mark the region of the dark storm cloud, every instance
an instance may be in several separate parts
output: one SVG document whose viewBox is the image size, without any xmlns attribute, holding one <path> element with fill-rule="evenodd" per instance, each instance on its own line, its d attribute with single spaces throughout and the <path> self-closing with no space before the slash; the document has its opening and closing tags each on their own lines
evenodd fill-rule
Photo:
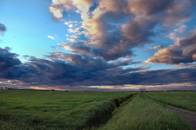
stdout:
<svg viewBox="0 0 196 130">
<path fill-rule="evenodd" d="M 98 62 L 96 62 L 91 65 L 83 65 L 83 67 L 80 67 L 76 65 L 69 65 L 62 62 L 52 62 L 44 63 L 47 61 L 39 61 L 39 65 L 34 63 L 27 68 L 20 68 L 19 74 L 23 74 L 18 77 L 18 80 L 35 85 L 46 85 L 57 86 L 55 85 L 65 86 L 76 87 L 80 88 L 80 86 L 105 85 L 122 85 L 126 84 L 145 85 L 159 85 L 175 83 L 187 83 L 187 82 L 191 83 L 196 84 L 195 80 L 196 76 L 196 68 L 189 69 L 169 70 L 161 70 L 142 72 L 136 72 L 145 69 L 143 68 L 133 68 L 123 69 L 110 65 L 110 66 L 103 63 L 98 64 Z M 27 73 L 22 72 L 25 70 Z M 82 68 L 86 67 L 85 69 Z"/>
<path fill-rule="evenodd" d="M 9 79 L 18 80 L 34 85 L 53 85 L 51 86 L 62 85 L 74 86 L 81 85 L 87 85 L 106 84 L 101 80 L 106 80 L 105 78 L 109 79 L 116 75 L 122 75 L 127 73 L 141 70 L 142 68 L 131 68 L 123 69 L 119 66 L 124 66 L 132 64 L 136 64 L 136 62 L 132 62 L 132 59 L 127 59 L 110 63 L 104 62 L 106 61 L 100 58 L 87 57 L 76 54 L 54 53 L 48 56 L 53 60 L 38 59 L 32 57 L 29 61 L 25 63 L 21 63 L 16 57 L 17 55 L 9 52 L 9 50 L 5 49 L 1 49 L 1 56 L 8 60 L 1 60 L 3 64 L 2 63 L 1 69 L 6 71 L 1 71 L 1 78 Z M 107 82 L 113 82 L 108 80 Z"/>
<path fill-rule="evenodd" d="M 3 34 L 7 29 L 5 25 L 0 23 L 0 34 Z"/>
<path fill-rule="evenodd" d="M 10 68 L 17 65 L 21 64 L 20 60 L 17 58 L 18 55 L 14 53 L 9 52 L 10 48 L 7 47 L 3 49 L 1 47 L 0 49 L 0 71 L 6 71 L 6 69 Z"/>
<path fill-rule="evenodd" d="M 180 69 L 176 69 L 160 70 L 148 71 L 144 72 L 134 73 L 131 74 L 126 76 L 128 78 L 124 80 L 133 79 L 132 81 L 130 80 L 129 84 L 133 84 L 152 85 L 161 85 L 175 83 L 190 83 L 195 84 L 196 82 L 194 79 L 196 78 L 196 68 L 194 67 L 195 68 Z"/>
<path fill-rule="evenodd" d="M 14 81 L 16 85 L 19 83 L 22 87 L 22 83 L 27 86 L 27 84 L 30 85 L 43 86 L 43 85 L 64 88 L 75 89 L 82 89 L 82 86 L 86 86 L 111 85 L 123 85 L 127 84 L 138 85 L 161 85 L 175 83 L 189 83 L 196 84 L 195 77 L 196 79 L 196 71 L 195 67 L 191 68 L 187 68 L 175 70 L 165 70 L 143 71 L 147 69 L 145 67 L 127 68 L 121 68 L 124 66 L 133 64 L 137 64 L 139 62 L 133 62 L 131 58 L 120 60 L 121 59 L 109 63 L 104 60 L 100 58 L 85 57 L 81 55 L 76 54 L 54 53 L 47 56 L 51 59 L 43 59 L 31 58 L 28 62 L 22 63 L 17 59 L 16 54 L 10 53 L 8 49 L 1 49 L 1 53 L 3 57 L 7 57 L 7 60 L 0 60 L 6 63 L 1 69 L 0 78 Z M 12 62 L 8 61 L 12 58 Z M 17 83 L 16 81 L 21 81 Z"/>
</svg>

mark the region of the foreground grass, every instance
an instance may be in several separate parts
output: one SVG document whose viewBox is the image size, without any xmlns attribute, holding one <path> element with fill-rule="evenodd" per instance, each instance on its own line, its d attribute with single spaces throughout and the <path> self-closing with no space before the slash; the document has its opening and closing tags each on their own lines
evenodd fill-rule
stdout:
<svg viewBox="0 0 196 130">
<path fill-rule="evenodd" d="M 146 92 L 146 96 L 147 95 L 153 99 L 157 101 L 165 103 L 171 105 L 186 109 L 194 111 L 196 111 L 196 92 Z"/>
<path fill-rule="evenodd" d="M 138 94 L 133 100 L 125 106 L 107 122 L 107 124 L 101 127 L 100 126 L 100 130 L 190 130 L 191 126 L 183 119 L 176 115 L 172 113 L 164 107 L 159 104 L 155 103 L 156 102 L 149 101 L 146 99 L 140 98 Z"/>
<path fill-rule="evenodd" d="M 134 93 L 126 92 L 59 92 L 53 91 L 55 92 L 45 91 L 31 91 L 13 90 L 8 91 L 0 91 L 0 129 L 12 129 L 16 130 L 27 129 L 29 130 L 34 129 L 71 129 L 71 130 L 84 128 L 99 124 L 110 116 L 110 115 L 115 108 L 117 106 L 125 100 L 129 98 L 129 95 Z"/>
</svg>

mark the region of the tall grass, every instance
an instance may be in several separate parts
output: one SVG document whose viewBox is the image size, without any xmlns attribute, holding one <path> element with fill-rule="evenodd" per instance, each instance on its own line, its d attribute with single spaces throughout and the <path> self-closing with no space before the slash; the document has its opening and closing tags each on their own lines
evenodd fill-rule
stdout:
<svg viewBox="0 0 196 130">
<path fill-rule="evenodd" d="M 172 113 L 164 107 L 157 103 L 140 98 L 138 94 L 133 100 L 126 105 L 116 114 L 109 120 L 106 124 L 99 128 L 99 130 L 189 130 L 192 128 L 191 127 L 185 120 L 178 116 Z"/>
<path fill-rule="evenodd" d="M 133 93 L 129 92 L 59 92 L 53 91 L 55 92 L 43 91 L 29 91 L 13 90 L 8 91 L 0 91 L 0 128 L 12 130 L 12 129 L 16 130 L 27 129 L 31 130 L 32 129 L 61 129 L 70 130 L 88 128 L 92 126 L 97 126 L 101 123 L 105 122 L 111 115 L 113 110 L 121 103 L 129 98 Z"/>
<path fill-rule="evenodd" d="M 182 108 L 194 111 L 196 111 L 196 92 L 147 92 L 146 95 L 157 101 L 165 103 L 171 105 Z"/>
</svg>

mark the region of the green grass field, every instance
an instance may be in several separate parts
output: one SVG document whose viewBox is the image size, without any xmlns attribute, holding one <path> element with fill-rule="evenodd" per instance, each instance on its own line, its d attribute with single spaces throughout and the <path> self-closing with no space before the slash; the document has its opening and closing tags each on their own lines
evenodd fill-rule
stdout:
<svg viewBox="0 0 196 130">
<path fill-rule="evenodd" d="M 191 130 L 190 126 L 185 120 L 178 116 L 172 113 L 167 109 L 161 105 L 157 103 L 141 98 L 138 95 L 122 109 L 120 109 L 118 113 L 113 116 L 104 126 L 100 127 L 100 129 L 98 130 Z"/>
<path fill-rule="evenodd" d="M 146 96 L 147 95 L 153 99 L 158 101 L 161 102 L 171 105 L 186 109 L 194 111 L 196 111 L 196 92 L 146 92 Z"/>
<path fill-rule="evenodd" d="M 8 91 L 0 91 L 0 128 L 12 130 L 31 129 L 80 129 L 88 127 L 99 124 L 110 116 L 115 108 L 117 106 L 128 98 L 133 93 L 129 92 L 75 92 L 39 91 L 10 90 Z"/>
<path fill-rule="evenodd" d="M 75 92 L 45 91 L 38 91 L 16 90 L 10 90 L 6 91 L 0 91 L 0 129 L 5 130 L 54 130 L 76 130 L 84 129 L 89 130 L 89 129 L 110 130 L 179 130 L 191 130 L 191 126 L 187 122 L 187 121 L 176 115 L 170 112 L 167 107 L 165 107 L 159 103 L 147 100 L 140 97 L 140 95 L 133 92 Z M 191 103 L 194 105 L 193 101 L 195 101 L 195 92 L 182 92 L 178 93 L 168 92 L 148 92 L 147 95 L 154 98 L 166 99 L 173 100 L 173 102 L 180 99 L 181 105 L 186 102 Z"/>
</svg>

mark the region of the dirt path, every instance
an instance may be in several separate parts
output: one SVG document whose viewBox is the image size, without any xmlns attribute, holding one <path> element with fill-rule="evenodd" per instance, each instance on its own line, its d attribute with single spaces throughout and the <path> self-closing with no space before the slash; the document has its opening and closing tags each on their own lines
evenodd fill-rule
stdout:
<svg viewBox="0 0 196 130">
<path fill-rule="evenodd" d="M 174 113 L 180 116 L 188 121 L 192 126 L 194 130 L 196 130 L 196 112 L 184 109 L 169 105 L 165 104 L 167 107 L 168 105 L 169 110 Z M 140 96 L 142 97 L 140 98 L 145 98 L 151 101 L 155 101 L 149 97 L 142 92 Z"/>
</svg>

